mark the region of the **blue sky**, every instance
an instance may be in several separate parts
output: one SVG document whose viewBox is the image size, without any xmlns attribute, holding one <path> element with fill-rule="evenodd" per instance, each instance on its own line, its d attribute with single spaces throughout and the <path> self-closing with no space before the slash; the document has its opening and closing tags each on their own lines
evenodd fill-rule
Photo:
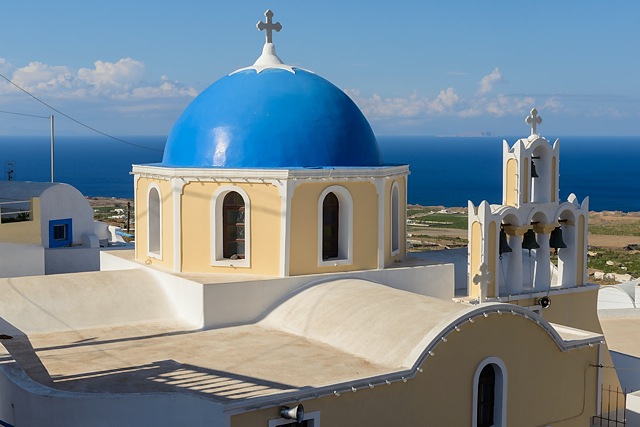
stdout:
<svg viewBox="0 0 640 427">
<path fill-rule="evenodd" d="M 206 1 L 202 0 L 140 2 L 113 0 L 108 2 L 14 0 L 4 1 L 0 24 L 0 72 L 48 103 L 83 122 L 114 135 L 166 135 L 184 107 L 204 88 L 231 71 L 252 64 L 260 53 L 265 36 L 254 27 L 269 7 L 284 29 L 273 37 L 279 55 L 286 63 L 313 70 L 347 92 L 356 101 L 378 135 L 474 135 L 487 130 L 495 135 L 526 135 L 528 131 L 523 119 L 534 105 L 544 119 L 540 132 L 549 135 L 640 135 L 640 3 L 634 0 L 591 1 L 553 1 L 398 0 L 393 2 L 281 0 Z M 0 80 L 0 110 L 47 116 L 52 112 Z M 0 113 L 0 135 L 48 133 L 48 121 Z M 87 134 L 86 130 L 56 114 L 56 130 L 62 134 Z"/>
</svg>

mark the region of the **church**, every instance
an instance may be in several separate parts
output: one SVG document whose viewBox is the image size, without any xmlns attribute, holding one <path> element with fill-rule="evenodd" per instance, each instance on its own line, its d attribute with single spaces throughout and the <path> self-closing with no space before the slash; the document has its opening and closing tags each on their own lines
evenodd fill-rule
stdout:
<svg viewBox="0 0 640 427">
<path fill-rule="evenodd" d="M 169 426 L 408 426 L 587 426 L 603 407 L 602 386 L 619 384 L 614 371 L 601 368 L 612 363 L 596 313 L 598 286 L 587 283 L 586 262 L 589 199 L 559 201 L 560 142 L 550 143 L 537 132 L 542 120 L 535 108 L 525 120 L 532 132 L 512 145 L 503 142 L 503 204 L 469 203 L 469 242 L 464 291 L 456 290 L 456 260 L 428 261 L 409 256 L 406 244 L 408 165 L 384 164 L 374 133 L 361 111 L 344 92 L 314 72 L 286 64 L 276 53 L 274 34 L 283 29 L 269 10 L 258 26 L 267 39 L 255 63 L 220 78 L 196 97 L 173 125 L 160 164 L 133 165 L 136 220 L 136 250 L 102 250 L 101 271 L 1 279 L 0 419 L 4 425 L 90 426 L 94 425 Z"/>
</svg>

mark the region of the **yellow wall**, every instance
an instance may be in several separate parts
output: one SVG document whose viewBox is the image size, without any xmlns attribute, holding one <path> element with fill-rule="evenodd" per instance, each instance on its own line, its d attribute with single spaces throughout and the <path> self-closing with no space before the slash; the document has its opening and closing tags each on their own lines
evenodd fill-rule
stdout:
<svg viewBox="0 0 640 427">
<path fill-rule="evenodd" d="M 377 203 L 378 197 L 374 184 L 367 182 L 357 182 L 333 183 L 304 183 L 295 188 L 291 202 L 290 227 L 290 275 L 296 275 L 377 268 L 378 228 L 378 208 Z M 348 265 L 326 266 L 318 266 L 318 200 L 323 190 L 333 185 L 341 185 L 350 191 L 353 203 L 353 263 Z"/>
<path fill-rule="evenodd" d="M 173 218 L 172 195 L 171 183 L 169 181 L 157 180 L 153 180 L 146 178 L 139 178 L 136 189 L 136 240 L 137 242 L 135 250 L 137 260 L 160 266 L 169 269 L 173 269 Z M 162 235 L 162 252 L 161 259 L 152 258 L 148 256 L 148 194 L 149 188 L 152 182 L 156 183 L 160 189 L 162 209 L 162 225 L 161 229 Z"/>
<path fill-rule="evenodd" d="M 602 333 L 602 329 L 597 314 L 597 306 L 598 288 L 594 288 L 589 290 L 559 295 L 555 295 L 551 297 L 551 306 L 542 311 L 542 315 L 547 321 L 558 324 L 564 325 L 597 333 Z M 604 387 L 610 386 L 614 389 L 620 386 L 616 373 L 613 369 L 602 369 L 602 383 Z M 606 366 L 614 366 L 606 344 L 603 344 L 602 364 Z M 515 301 L 511 302 L 517 305 L 524 306 L 536 305 L 536 300 L 533 298 Z"/>
<path fill-rule="evenodd" d="M 518 193 L 517 192 L 517 183 L 518 179 L 517 170 L 517 163 L 516 159 L 508 159 L 506 169 L 506 204 L 512 206 L 516 206 Z"/>
<path fill-rule="evenodd" d="M 0 242 L 12 243 L 33 244 L 42 245 L 40 208 L 40 199 L 36 197 L 31 199 L 31 207 L 32 211 L 31 220 L 27 221 L 0 224 Z"/>
<path fill-rule="evenodd" d="M 183 190 L 182 215 L 183 271 L 272 275 L 278 275 L 280 263 L 281 198 L 276 186 L 268 184 L 257 184 L 239 183 L 233 184 L 246 192 L 250 202 L 250 249 L 250 268 L 211 266 L 211 244 L 212 234 L 211 209 L 214 192 L 221 186 L 215 183 L 196 183 L 186 184 Z"/>
<path fill-rule="evenodd" d="M 477 318 L 474 324 L 462 324 L 461 331 L 448 334 L 447 341 L 435 347 L 435 357 L 428 357 L 422 367 L 424 371 L 406 383 L 400 382 L 352 392 L 344 392 L 339 395 L 304 401 L 305 412 L 320 411 L 322 426 L 403 426 L 418 425 L 441 426 L 471 426 L 473 406 L 473 377 L 480 363 L 488 357 L 498 357 L 505 363 L 507 372 L 507 426 L 536 426 L 549 425 L 560 427 L 589 425 L 589 417 L 596 414 L 597 386 L 597 369 L 589 366 L 598 362 L 598 349 L 589 347 L 563 352 L 542 328 L 531 321 L 518 316 L 492 314 L 487 318 Z M 231 427 L 266 426 L 269 419 L 279 418 L 278 407 L 274 407 L 231 417 Z"/>
</svg>

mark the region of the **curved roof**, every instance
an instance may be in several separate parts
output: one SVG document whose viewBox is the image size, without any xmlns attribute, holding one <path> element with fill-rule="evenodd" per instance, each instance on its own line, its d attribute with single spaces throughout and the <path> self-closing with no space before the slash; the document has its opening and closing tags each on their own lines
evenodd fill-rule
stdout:
<svg viewBox="0 0 640 427">
<path fill-rule="evenodd" d="M 409 368 L 417 366 L 437 346 L 441 339 L 464 324 L 471 323 L 469 319 L 490 314 L 510 313 L 527 318 L 534 326 L 542 327 L 562 351 L 601 340 L 601 335 L 588 333 L 564 326 L 551 324 L 541 317 L 525 308 L 506 303 L 488 303 L 470 306 L 404 291 L 360 279 L 341 279 L 319 284 L 306 289 L 288 299 L 274 310 L 261 322 L 262 326 L 304 337 L 310 340 L 323 343 L 380 365 L 398 368 Z"/>
<path fill-rule="evenodd" d="M 258 72 L 253 69 L 240 70 L 218 80 L 202 92 L 184 111 L 173 127 L 166 143 L 162 165 L 180 167 L 262 168 L 380 166 L 382 161 L 376 139 L 368 122 L 353 101 L 342 91 L 326 80 L 308 71 L 270 68 Z"/>
</svg>

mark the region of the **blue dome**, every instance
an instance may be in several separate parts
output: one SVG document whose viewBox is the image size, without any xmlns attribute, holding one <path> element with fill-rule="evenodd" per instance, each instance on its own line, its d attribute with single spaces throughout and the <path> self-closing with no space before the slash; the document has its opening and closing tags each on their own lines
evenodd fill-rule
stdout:
<svg viewBox="0 0 640 427">
<path fill-rule="evenodd" d="M 254 70 L 244 70 L 221 78 L 206 89 L 186 108 L 173 127 L 166 144 L 162 164 L 173 167 L 277 168 L 317 167 L 382 166 L 382 160 L 376 139 L 368 122 L 354 102 L 342 91 L 326 80 L 310 72 L 296 69 L 295 73 L 277 68 L 270 68 L 258 73 Z"/>
</svg>

